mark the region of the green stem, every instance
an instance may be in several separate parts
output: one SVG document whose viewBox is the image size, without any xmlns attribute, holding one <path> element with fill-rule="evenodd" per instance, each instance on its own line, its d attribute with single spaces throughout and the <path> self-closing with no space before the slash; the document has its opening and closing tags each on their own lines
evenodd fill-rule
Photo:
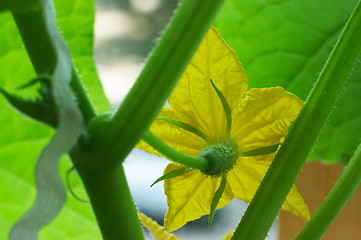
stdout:
<svg viewBox="0 0 361 240">
<path fill-rule="evenodd" d="M 34 11 L 23 13 L 13 13 L 13 16 L 20 33 L 23 41 L 28 53 L 37 75 L 50 74 L 54 70 L 56 63 L 56 54 L 48 32 L 46 28 L 45 20 L 40 11 Z M 73 69 L 73 75 L 71 85 L 76 94 L 78 103 L 84 119 L 85 123 L 88 123 L 96 114 L 94 109 L 77 75 Z"/>
<path fill-rule="evenodd" d="M 123 167 L 111 169 L 103 169 L 80 167 L 76 167 L 80 176 L 83 181 L 99 226 L 102 233 L 103 239 L 108 240 L 121 239 L 128 240 L 135 239 L 139 240 L 144 239 L 143 233 L 134 203 L 133 202 L 125 176 Z"/>
<path fill-rule="evenodd" d="M 361 52 L 361 4 L 359 2 L 343 31 L 320 75 L 298 118 L 297 118 L 286 139 L 273 162 L 235 232 L 232 239 L 264 239 L 268 232 L 284 201 L 305 161 L 310 150 L 316 138 L 328 116 L 338 96 L 342 90 Z"/>
<path fill-rule="evenodd" d="M 187 154 L 182 153 L 169 146 L 149 131 L 147 131 L 143 136 L 143 140 L 145 141 L 156 150 L 162 154 L 166 157 L 178 163 L 190 168 L 197 169 L 205 171 L 208 167 L 208 163 L 206 159 L 198 157 L 194 157 Z"/>
<path fill-rule="evenodd" d="M 51 41 L 46 25 L 45 20 L 42 14 L 40 8 L 39 11 L 35 11 L 24 13 L 13 13 L 13 17 L 15 21 L 21 36 L 30 58 L 35 70 L 38 75 L 43 74 L 51 74 L 55 68 L 56 62 L 56 52 Z"/>
<path fill-rule="evenodd" d="M 137 81 L 108 125 L 97 137 L 101 155 L 105 155 L 109 165 L 117 165 L 123 160 L 139 140 L 149 127 L 179 79 L 211 24 L 217 12 L 224 0 L 215 0 L 211 1 L 197 0 L 184 0 L 179 7 L 161 39 L 151 55 Z"/>
<path fill-rule="evenodd" d="M 71 86 L 77 100 L 79 108 L 81 111 L 83 116 L 84 122 L 86 126 L 97 114 L 86 92 L 84 87 L 74 69 L 73 70 L 73 75 L 71 83 Z"/>
<path fill-rule="evenodd" d="M 352 196 L 361 181 L 361 143 L 356 152 L 350 161 L 339 179 L 325 200 L 318 209 L 311 219 L 296 238 L 298 240 L 307 240 L 320 239 L 325 232 L 335 219 L 347 202 Z"/>
</svg>

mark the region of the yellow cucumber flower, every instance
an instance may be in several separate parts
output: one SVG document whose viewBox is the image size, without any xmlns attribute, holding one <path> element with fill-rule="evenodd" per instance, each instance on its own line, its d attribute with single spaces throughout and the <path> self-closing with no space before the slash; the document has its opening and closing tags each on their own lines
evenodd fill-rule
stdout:
<svg viewBox="0 0 361 240">
<path fill-rule="evenodd" d="M 168 211 L 165 217 L 165 226 L 168 231 L 174 231 L 187 223 L 211 212 L 228 204 L 234 197 L 249 203 L 252 199 L 258 187 L 270 165 L 280 144 L 287 134 L 288 128 L 291 123 L 297 116 L 303 104 L 299 98 L 279 87 L 252 89 L 246 92 L 248 87 L 246 74 L 233 50 L 226 44 L 215 29 L 211 27 L 168 100 L 170 106 L 163 108 L 158 117 L 149 128 L 151 132 L 170 146 L 181 152 L 194 156 L 200 156 L 210 159 L 216 154 L 216 159 L 222 159 L 221 165 L 222 169 L 218 172 L 202 172 L 198 170 L 190 170 L 180 176 L 165 180 L 164 187 L 167 197 Z M 282 208 L 306 220 L 310 218 L 309 210 L 294 185 L 282 207 Z M 162 156 L 142 140 L 137 147 L 153 154 Z M 171 163 L 165 169 L 165 174 L 183 167 L 179 164 Z"/>
</svg>

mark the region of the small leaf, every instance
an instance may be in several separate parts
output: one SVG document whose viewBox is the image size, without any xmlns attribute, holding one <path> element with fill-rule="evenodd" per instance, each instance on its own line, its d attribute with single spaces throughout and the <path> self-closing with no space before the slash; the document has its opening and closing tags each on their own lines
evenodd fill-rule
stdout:
<svg viewBox="0 0 361 240">
<path fill-rule="evenodd" d="M 219 200 L 222 196 L 222 195 L 225 190 L 226 185 L 227 181 L 227 176 L 225 173 L 222 177 L 222 180 L 219 187 L 215 193 L 215 194 L 212 200 L 209 216 L 209 220 L 208 222 L 210 228 L 213 219 L 214 213 L 218 204 Z"/>
<path fill-rule="evenodd" d="M 58 122 L 56 109 L 55 105 L 48 102 L 45 102 L 39 99 L 35 100 L 27 100 L 15 95 L 11 94 L 4 90 L 5 89 L 0 88 L 0 91 L 10 104 L 19 111 L 26 115 L 30 117 L 46 124 L 53 127 L 56 127 Z"/>
<path fill-rule="evenodd" d="M 35 85 L 35 84 L 40 82 L 40 78 L 35 78 L 33 79 L 32 79 L 28 82 L 24 84 L 19 87 L 17 87 L 17 90 L 21 90 L 31 86 Z"/>
<path fill-rule="evenodd" d="M 188 172 L 189 171 L 191 171 L 188 168 L 184 167 L 180 168 L 179 168 L 171 171 L 165 174 L 159 178 L 153 183 L 152 183 L 150 187 L 154 186 L 157 183 L 163 180 L 164 180 L 180 176 Z"/>
</svg>

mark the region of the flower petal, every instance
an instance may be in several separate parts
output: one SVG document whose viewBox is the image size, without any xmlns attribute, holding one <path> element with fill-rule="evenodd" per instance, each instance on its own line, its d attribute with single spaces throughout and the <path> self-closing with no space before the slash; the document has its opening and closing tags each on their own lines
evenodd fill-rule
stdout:
<svg viewBox="0 0 361 240">
<path fill-rule="evenodd" d="M 231 239 L 233 235 L 235 230 L 231 231 L 233 232 L 230 232 L 221 239 L 223 240 L 231 240 Z"/>
<path fill-rule="evenodd" d="M 175 178 L 165 180 L 164 187 L 167 197 L 168 211 L 165 217 L 165 226 L 168 231 L 173 231 L 181 227 L 190 221 L 197 219 L 206 214 L 209 214 L 211 204 L 213 197 L 221 182 L 221 178 L 214 178 L 201 174 L 198 170 L 194 170 Z M 224 192 L 217 205 L 217 209 L 227 205 L 233 198 L 233 194 L 228 183 Z M 169 164 L 164 173 L 171 171 L 180 167 L 179 165 Z"/>
<path fill-rule="evenodd" d="M 275 145 L 281 141 L 281 139 L 287 135 L 288 128 L 291 123 L 297 116 L 302 107 L 303 104 L 301 100 L 293 94 L 286 91 L 281 87 L 274 87 L 272 88 L 252 89 L 248 91 L 245 98 L 240 102 L 237 113 L 234 117 L 231 133 L 231 137 L 235 140 L 240 147 L 242 152 L 244 152 L 263 147 Z"/>
<path fill-rule="evenodd" d="M 155 240 L 181 240 L 181 239 L 176 237 L 175 235 L 164 230 L 164 228 L 150 218 L 148 217 L 144 214 L 140 212 L 138 212 L 139 219 L 140 219 L 144 227 L 146 227 L 150 232 L 153 236 Z"/>
<path fill-rule="evenodd" d="M 270 165 L 270 161 L 258 161 L 253 158 L 255 157 L 240 157 L 237 162 L 233 169 L 228 173 L 228 182 L 230 185 L 235 197 L 248 203 L 250 202 L 254 195 L 259 185 Z"/>
<path fill-rule="evenodd" d="M 228 181 L 230 185 L 235 197 L 248 203 L 251 201 L 268 169 L 274 154 L 270 154 L 263 157 L 265 161 L 261 161 L 254 159 L 256 157 L 241 157 L 236 164 L 233 169 L 229 172 L 228 177 Z M 298 192 L 295 186 L 293 186 L 284 203 L 282 209 L 290 212 L 306 220 L 309 220 L 310 214 L 307 206 L 304 202 L 301 196 Z"/>
<path fill-rule="evenodd" d="M 293 185 L 286 199 L 286 200 L 282 206 L 282 210 L 283 209 L 292 213 L 295 215 L 300 217 L 307 221 L 311 220 L 310 219 L 310 214 L 309 210 L 302 197 L 298 191 L 295 185 Z"/>
<path fill-rule="evenodd" d="M 211 84 L 210 79 L 212 79 L 217 88 L 221 91 L 232 109 L 237 109 L 238 99 L 243 98 L 245 92 L 247 88 L 247 80 L 246 75 L 234 52 L 224 41 L 213 27 L 211 27 L 202 42 L 194 56 L 173 92 L 169 100 L 170 108 L 176 112 L 178 119 L 190 124 L 204 132 L 212 139 L 218 139 L 226 134 L 226 120 L 224 110 L 220 100 Z"/>
</svg>

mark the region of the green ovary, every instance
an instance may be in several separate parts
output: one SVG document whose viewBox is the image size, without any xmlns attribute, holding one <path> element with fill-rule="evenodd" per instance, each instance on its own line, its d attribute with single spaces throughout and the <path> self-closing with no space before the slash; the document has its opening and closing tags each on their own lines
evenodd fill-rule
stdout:
<svg viewBox="0 0 361 240">
<path fill-rule="evenodd" d="M 200 151 L 199 157 L 205 158 L 208 162 L 209 166 L 206 170 L 202 171 L 204 174 L 209 175 L 214 177 L 218 177 L 226 173 L 232 169 L 235 164 L 237 159 L 239 155 L 238 146 L 231 138 L 225 138 L 227 139 L 222 139 L 215 143 L 209 145 Z"/>
</svg>

